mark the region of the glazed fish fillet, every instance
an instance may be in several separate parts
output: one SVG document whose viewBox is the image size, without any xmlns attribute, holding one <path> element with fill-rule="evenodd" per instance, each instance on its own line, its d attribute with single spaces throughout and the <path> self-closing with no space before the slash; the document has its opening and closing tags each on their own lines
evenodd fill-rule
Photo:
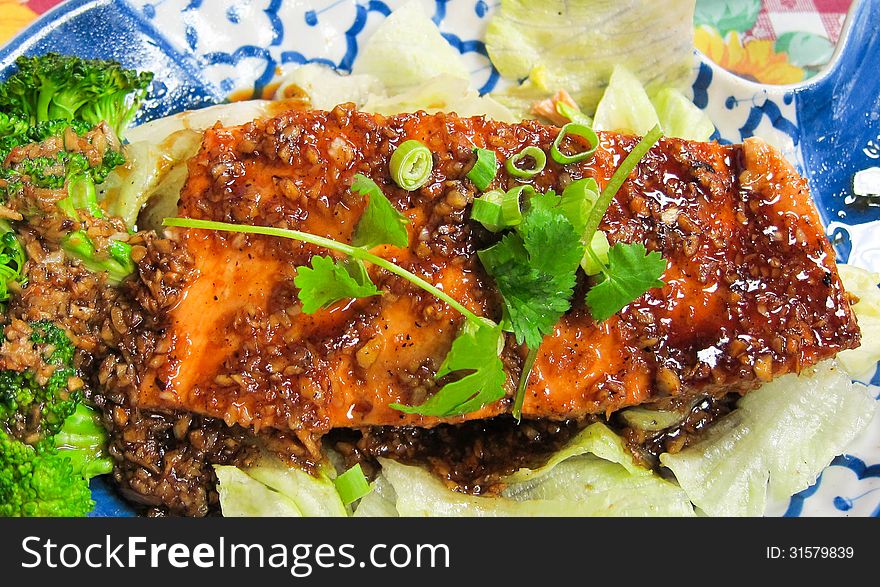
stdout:
<svg viewBox="0 0 880 587">
<path fill-rule="evenodd" d="M 528 418 L 569 419 L 663 399 L 747 391 L 777 376 L 801 370 L 859 343 L 860 334 L 805 180 L 773 149 L 756 139 L 734 147 L 664 138 L 650 151 L 618 193 L 601 225 L 612 242 L 641 242 L 668 260 L 664 287 L 651 290 L 610 319 L 597 325 L 584 304 L 585 284 L 579 285 L 573 308 L 544 341 L 528 383 L 523 413 Z M 176 228 L 169 233 L 193 255 L 195 268 L 177 306 L 165 317 L 159 349 L 140 373 L 139 406 L 196 412 L 254 428 L 272 427 L 319 434 L 332 428 L 377 425 L 434 425 L 444 420 L 406 415 L 387 406 L 392 403 L 420 404 L 441 386 L 433 378 L 463 320 L 456 311 L 396 276 L 371 268 L 370 273 L 384 295 L 341 303 L 311 315 L 302 314 L 294 282 L 295 270 L 326 250 L 286 239 Z M 411 114 L 381 117 L 338 106 L 334 111 L 293 111 L 238 127 L 215 127 L 205 134 L 200 152 L 191 161 L 179 208 L 180 216 L 296 229 L 349 242 L 366 200 L 349 189 L 356 172 L 371 177 L 409 221 L 409 248 L 377 247 L 374 251 L 435 284 L 480 315 L 500 320 L 501 300 L 475 254 L 498 238 L 468 218 L 475 189 L 465 177 L 473 162 L 473 146 L 493 149 L 501 162 L 531 144 L 548 151 L 559 129 L 532 122 L 509 124 L 445 114 Z M 638 138 L 601 132 L 601 146 L 590 162 L 561 166 L 551 160 L 533 182 L 536 189 L 561 191 L 572 180 L 592 176 L 603 187 Z M 424 142 L 435 156 L 429 184 L 413 193 L 401 190 L 389 179 L 389 159 L 396 146 L 409 138 Z M 509 411 L 525 351 L 509 336 L 502 356 L 507 374 L 507 398 L 453 421 L 488 417 Z M 517 185 L 501 166 L 493 188 Z"/>
</svg>

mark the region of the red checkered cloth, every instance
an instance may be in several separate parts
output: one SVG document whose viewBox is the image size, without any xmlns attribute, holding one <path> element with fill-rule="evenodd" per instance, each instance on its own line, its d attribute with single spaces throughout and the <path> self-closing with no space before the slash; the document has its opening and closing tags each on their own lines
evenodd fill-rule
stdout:
<svg viewBox="0 0 880 587">
<path fill-rule="evenodd" d="M 744 35 L 744 39 L 776 39 L 788 32 L 810 32 L 827 38 L 833 43 L 837 42 L 847 13 L 853 0 L 764 0 L 755 26 Z"/>
</svg>

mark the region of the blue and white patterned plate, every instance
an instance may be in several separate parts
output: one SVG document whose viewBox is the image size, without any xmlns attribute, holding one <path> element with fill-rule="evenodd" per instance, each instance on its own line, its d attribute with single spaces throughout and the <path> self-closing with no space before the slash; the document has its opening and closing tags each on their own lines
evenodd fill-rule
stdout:
<svg viewBox="0 0 880 587">
<path fill-rule="evenodd" d="M 349 72 L 361 44 L 401 0 L 211 0 L 71 0 L 50 11 L 0 50 L 0 76 L 4 75 L 19 55 L 54 51 L 117 60 L 130 67 L 157 72 L 155 86 L 139 122 L 223 101 L 233 92 L 259 95 L 280 70 L 303 63 L 318 62 Z M 836 54 L 824 73 L 796 86 L 764 86 L 736 77 L 703 58 L 694 72 L 693 95 L 696 104 L 707 111 L 718 128 L 716 140 L 735 143 L 757 135 L 780 147 L 808 178 L 821 215 L 832 235 L 841 259 L 880 272 L 880 207 L 853 210 L 846 205 L 855 172 L 880 165 L 880 79 L 876 65 L 880 62 L 880 1 L 855 1 Z M 824 471 L 817 483 L 784 503 L 771 505 L 769 515 L 880 516 L 880 419 L 875 419 L 870 428 Z M 462 53 L 473 74 L 473 85 L 485 93 L 503 81 L 488 60 L 482 38 L 488 18 L 499 3 L 475 0 L 421 0 L 451 45 Z M 132 510 L 101 480 L 93 486 L 98 505 L 93 515 L 132 515 Z"/>
</svg>

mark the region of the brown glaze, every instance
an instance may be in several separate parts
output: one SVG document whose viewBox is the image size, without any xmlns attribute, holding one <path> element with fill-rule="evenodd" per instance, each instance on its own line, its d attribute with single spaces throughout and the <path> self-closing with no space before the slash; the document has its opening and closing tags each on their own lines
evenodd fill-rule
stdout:
<svg viewBox="0 0 880 587">
<path fill-rule="evenodd" d="M 796 371 L 859 343 L 859 332 L 806 183 L 773 149 L 756 140 L 734 147 L 664 138 L 650 151 L 617 195 L 602 223 L 611 241 L 640 242 L 667 258 L 666 287 L 653 289 L 602 324 L 594 323 L 579 291 L 572 308 L 543 343 L 528 385 L 523 414 L 533 418 L 569 419 L 675 396 L 744 392 L 778 375 Z M 370 271 L 383 296 L 341 303 L 310 316 L 301 313 L 293 283 L 296 268 L 326 250 L 285 239 L 177 229 L 173 234 L 195 258 L 196 271 L 179 305 L 172 311 L 164 342 L 141 379 L 139 404 L 155 409 L 186 409 L 242 425 L 322 433 L 332 428 L 378 425 L 434 426 L 441 420 L 405 415 L 388 407 L 391 402 L 419 403 L 439 388 L 433 378 L 463 318 L 452 309 L 401 279 L 374 268 Z M 348 189 L 356 172 L 370 176 L 409 219 L 409 248 L 378 247 L 373 251 L 436 284 L 476 313 L 499 319 L 498 295 L 474 253 L 497 238 L 467 219 L 475 190 L 465 176 L 473 161 L 472 146 L 493 148 L 501 162 L 530 144 L 548 150 L 559 129 L 529 122 L 514 125 L 446 114 L 407 114 L 384 118 L 339 106 L 331 112 L 299 111 L 233 128 L 214 127 L 205 134 L 201 151 L 190 163 L 188 181 L 181 195 L 180 216 L 291 228 L 349 242 L 365 201 Z M 563 189 L 571 180 L 590 176 L 603 186 L 638 138 L 603 132 L 599 149 L 591 162 L 562 166 L 552 162 L 532 182 L 538 190 Z M 387 163 L 395 147 L 407 139 L 421 140 L 434 153 L 434 168 L 428 184 L 414 193 L 401 190 L 390 181 Z M 503 357 L 508 375 L 507 398 L 452 422 L 506 413 L 524 352 L 509 339 Z M 516 186 L 502 167 L 492 187 Z"/>
</svg>

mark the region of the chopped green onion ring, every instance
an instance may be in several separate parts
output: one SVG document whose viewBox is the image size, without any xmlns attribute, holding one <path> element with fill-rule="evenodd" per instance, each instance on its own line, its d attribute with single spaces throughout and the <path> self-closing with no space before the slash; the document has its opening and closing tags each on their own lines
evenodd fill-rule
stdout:
<svg viewBox="0 0 880 587">
<path fill-rule="evenodd" d="M 551 156 L 556 163 L 563 164 L 569 164 L 579 162 L 591 158 L 597 149 L 599 144 L 599 139 L 595 132 L 591 127 L 581 124 L 572 122 L 565 125 L 561 128 L 559 133 L 551 146 Z M 564 153 L 559 149 L 563 139 L 569 135 L 578 136 L 587 140 L 590 146 L 588 150 L 570 155 Z"/>
<path fill-rule="evenodd" d="M 513 227 L 519 225 L 522 221 L 522 200 L 524 196 L 529 198 L 537 193 L 531 185 L 521 185 L 507 191 L 504 195 L 501 202 L 502 214 L 502 222 L 505 227 Z"/>
<path fill-rule="evenodd" d="M 413 191 L 423 186 L 428 182 L 433 166 L 433 158 L 430 150 L 417 140 L 407 140 L 396 148 L 390 159 L 390 170 L 392 178 L 399 187 L 408 191 Z"/>
<path fill-rule="evenodd" d="M 338 476 L 335 480 L 335 486 L 343 504 L 347 506 L 369 494 L 371 492 L 371 488 L 367 479 L 363 472 L 359 462 Z"/>
<path fill-rule="evenodd" d="M 581 262 L 581 266 L 587 276 L 591 276 L 598 275 L 607 268 L 610 244 L 604 231 L 597 231 L 593 233 L 591 241 L 588 245 L 584 256 Z"/>
<path fill-rule="evenodd" d="M 562 194 L 559 205 L 568 220 L 580 231 L 585 225 L 594 204 L 598 198 L 600 190 L 594 178 L 582 178 L 574 181 L 565 188 Z"/>
<path fill-rule="evenodd" d="M 503 220 L 502 208 L 501 204 L 505 194 L 499 190 L 494 190 L 484 194 L 480 197 L 474 200 L 471 212 L 471 219 L 481 223 L 486 229 L 492 232 L 497 232 L 505 228 Z"/>
<path fill-rule="evenodd" d="M 528 146 L 508 159 L 505 163 L 505 167 L 509 175 L 518 178 L 528 179 L 537 175 L 546 167 L 546 153 L 541 149 L 535 146 Z M 534 163 L 531 169 L 524 169 L 518 165 L 527 157 L 531 157 Z"/>
<path fill-rule="evenodd" d="M 467 176 L 481 192 L 486 190 L 494 179 L 497 173 L 497 161 L 495 152 L 489 149 L 475 148 L 476 160 L 472 168 L 468 171 Z"/>
</svg>

